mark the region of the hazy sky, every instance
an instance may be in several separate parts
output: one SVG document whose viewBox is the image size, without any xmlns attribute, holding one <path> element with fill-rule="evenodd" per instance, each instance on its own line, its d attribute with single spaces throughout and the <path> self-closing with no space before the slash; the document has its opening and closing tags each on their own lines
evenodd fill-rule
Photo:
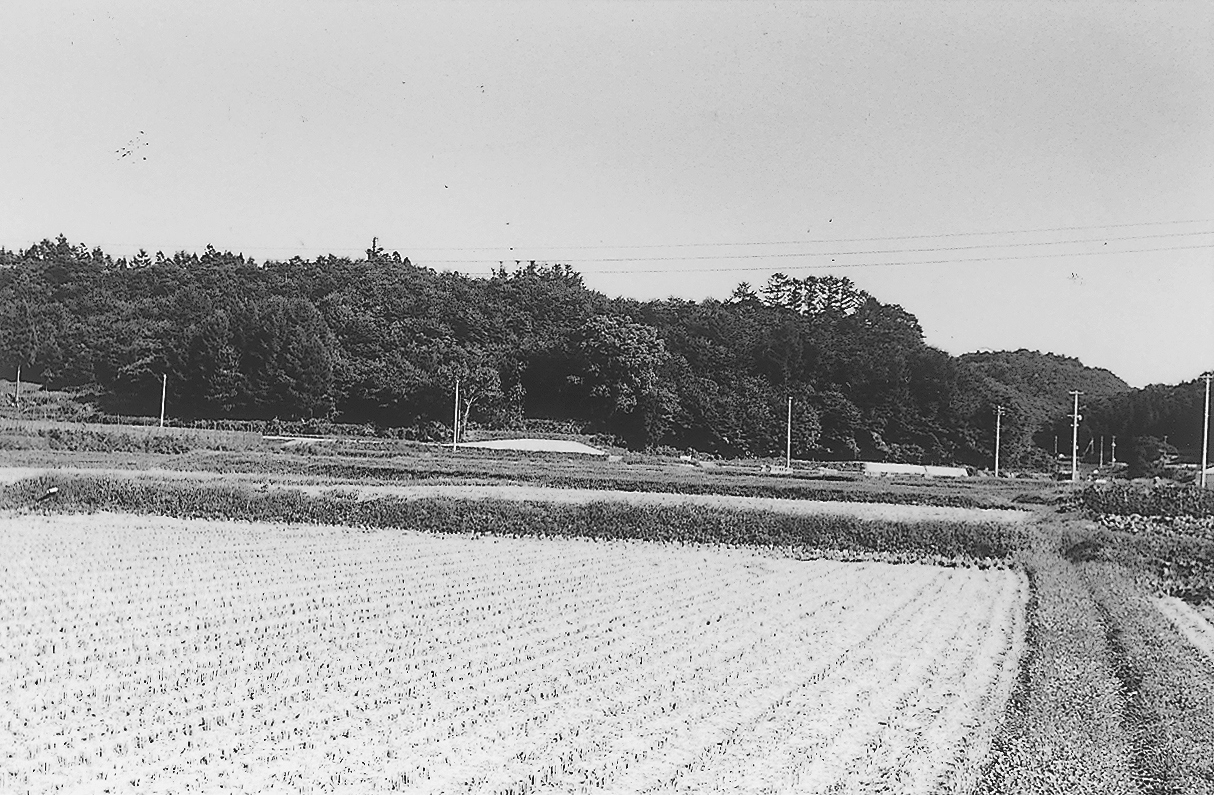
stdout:
<svg viewBox="0 0 1214 795">
<path fill-rule="evenodd" d="M 4 1 L 0 6 L 0 245 L 13 249 L 58 235 L 120 255 L 217 247 L 264 259 L 329 253 L 360 256 L 373 238 L 421 264 L 485 274 L 501 260 L 570 262 L 594 289 L 637 298 L 725 298 L 740 280 L 760 284 L 772 273 L 845 275 L 884 302 L 900 304 L 920 318 L 929 343 L 951 352 L 1027 348 L 1066 354 L 1114 371 L 1134 385 L 1191 379 L 1214 365 L 1214 3 L 759 3 L 533 3 L 413 4 L 378 2 L 53 3 Z"/>
</svg>

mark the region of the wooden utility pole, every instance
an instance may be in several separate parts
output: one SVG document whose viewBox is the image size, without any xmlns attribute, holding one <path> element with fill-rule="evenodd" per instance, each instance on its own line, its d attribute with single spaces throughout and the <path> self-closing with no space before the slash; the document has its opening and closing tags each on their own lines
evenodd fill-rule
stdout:
<svg viewBox="0 0 1214 795">
<path fill-rule="evenodd" d="M 162 377 L 162 395 L 160 413 L 159 427 L 163 429 L 165 418 L 165 409 L 167 389 L 167 372 Z"/>
<path fill-rule="evenodd" d="M 14 400 L 18 417 L 20 417 L 20 397 L 21 375 L 21 364 L 18 363 L 16 372 L 16 376 Z"/>
</svg>

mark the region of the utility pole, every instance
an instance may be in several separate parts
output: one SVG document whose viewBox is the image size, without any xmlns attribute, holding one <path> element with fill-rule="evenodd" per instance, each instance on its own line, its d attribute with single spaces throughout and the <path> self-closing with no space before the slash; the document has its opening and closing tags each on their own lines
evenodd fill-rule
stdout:
<svg viewBox="0 0 1214 795">
<path fill-rule="evenodd" d="M 459 378 L 456 376 L 455 383 L 454 415 L 452 451 L 457 449 L 459 433 Z"/>
<path fill-rule="evenodd" d="M 1116 459 L 1115 455 L 1116 451 L 1116 436 L 1112 434 L 1111 439 L 1111 454 L 1110 465 L 1116 465 Z"/>
<path fill-rule="evenodd" d="M 1100 435 L 1099 461 L 1099 466 L 1103 469 L 1104 463 L 1104 435 Z"/>
<path fill-rule="evenodd" d="M 167 387 L 167 372 L 162 377 L 162 393 L 160 414 L 159 427 L 163 429 L 165 418 L 165 410 Z"/>
<path fill-rule="evenodd" d="M 792 419 L 792 396 L 788 397 L 788 412 L 786 440 L 786 468 L 791 470 L 791 441 Z"/>
<path fill-rule="evenodd" d="M 1078 397 L 1083 393 L 1080 391 L 1071 391 L 1070 394 L 1074 397 L 1073 426 L 1072 451 L 1072 474 L 1071 478 L 1072 482 L 1078 482 L 1078 459 L 1077 438 L 1078 424 L 1080 420 Z"/>
<path fill-rule="evenodd" d="M 1005 410 L 1002 405 L 996 407 L 996 431 L 995 440 L 994 463 L 994 477 L 999 478 L 1000 443 L 1001 435 L 1001 419 Z"/>
<path fill-rule="evenodd" d="M 19 418 L 20 416 L 20 397 L 21 375 L 21 365 L 19 361 L 17 366 L 14 398 L 16 410 Z"/>
<path fill-rule="evenodd" d="M 1202 459 L 1200 479 L 1200 484 L 1202 488 L 1206 488 L 1207 478 L 1206 470 L 1208 465 L 1209 413 L 1210 415 L 1210 388 L 1211 378 L 1214 377 L 1214 372 L 1208 371 L 1201 376 L 1205 382 L 1205 394 L 1204 409 L 1202 455 Z"/>
</svg>

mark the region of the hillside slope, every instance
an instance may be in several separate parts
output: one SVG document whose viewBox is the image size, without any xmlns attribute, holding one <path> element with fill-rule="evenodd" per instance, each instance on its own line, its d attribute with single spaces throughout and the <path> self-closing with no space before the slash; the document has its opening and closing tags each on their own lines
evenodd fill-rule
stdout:
<svg viewBox="0 0 1214 795">
<path fill-rule="evenodd" d="M 978 388 L 991 402 L 1005 407 L 1003 445 L 1008 454 L 1007 460 L 1021 466 L 1042 465 L 1056 423 L 1070 413 L 1073 405 L 1070 393 L 1074 390 L 1082 391 L 1085 402 L 1131 393 L 1132 387 L 1107 369 L 1088 367 L 1076 358 L 1021 349 L 1014 351 L 967 353 L 958 358 L 978 384 Z M 1034 436 L 1040 446 L 1034 448 Z"/>
</svg>

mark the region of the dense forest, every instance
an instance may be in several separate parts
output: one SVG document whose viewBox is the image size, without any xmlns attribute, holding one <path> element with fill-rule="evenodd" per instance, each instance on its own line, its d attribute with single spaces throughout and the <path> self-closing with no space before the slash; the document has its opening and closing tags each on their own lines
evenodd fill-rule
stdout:
<svg viewBox="0 0 1214 795">
<path fill-rule="evenodd" d="M 322 419 L 399 428 L 438 438 L 450 424 L 453 383 L 460 379 L 463 408 L 472 422 L 487 427 L 516 428 L 529 418 L 546 418 L 616 437 L 634 448 L 669 446 L 726 456 L 782 453 L 789 396 L 793 406 L 794 457 L 989 465 L 994 443 L 994 406 L 1005 405 L 1003 459 L 1011 466 L 1043 466 L 1050 459 L 1046 440 L 1068 409 L 1067 391 L 1080 388 L 1097 408 L 1089 434 L 1115 427 L 1128 438 L 1144 423 L 1177 439 L 1193 433 L 1191 418 L 1164 421 L 1152 402 L 1106 371 L 1087 368 L 1074 359 L 1026 351 L 951 356 L 925 344 L 918 320 L 899 306 L 883 303 L 843 278 L 773 276 L 758 289 L 743 283 L 726 299 L 639 301 L 595 293 L 570 266 L 520 263 L 482 278 L 428 269 L 373 244 L 362 260 L 328 256 L 261 263 L 209 247 L 203 252 L 115 258 L 59 238 L 17 252 L 0 249 L 0 375 L 10 376 L 20 362 L 24 378 L 55 388 L 79 390 L 109 413 L 155 414 L 163 375 L 173 416 L 185 419 Z"/>
</svg>

